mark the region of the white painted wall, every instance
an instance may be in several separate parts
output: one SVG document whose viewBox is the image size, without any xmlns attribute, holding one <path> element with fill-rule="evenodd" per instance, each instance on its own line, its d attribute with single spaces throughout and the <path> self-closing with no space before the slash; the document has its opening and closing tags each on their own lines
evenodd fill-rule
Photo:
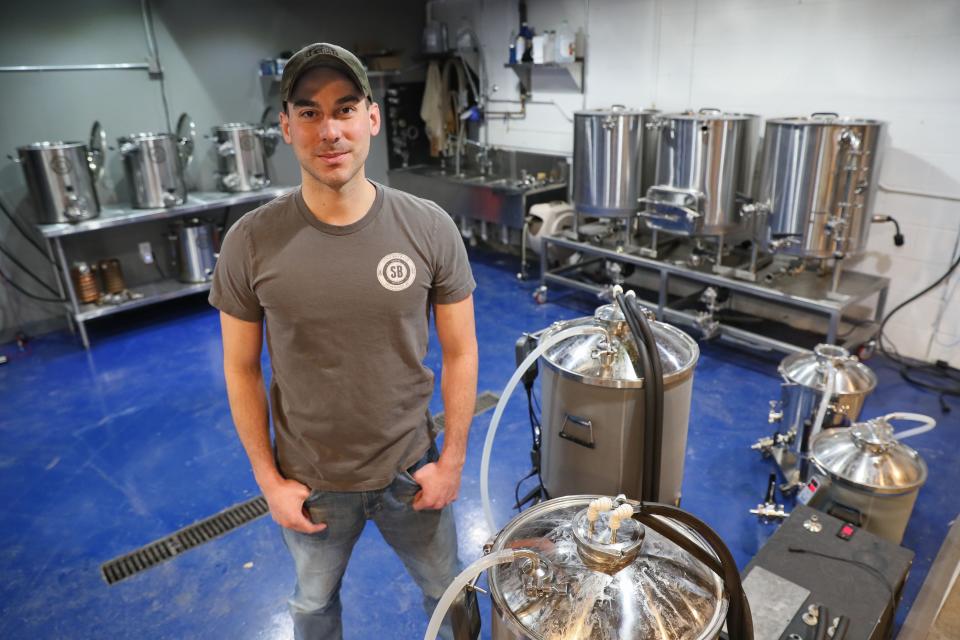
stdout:
<svg viewBox="0 0 960 640">
<path fill-rule="evenodd" d="M 888 121 L 889 138 L 880 181 L 893 187 L 960 194 L 960 0 L 528 0 L 529 21 L 538 31 L 558 27 L 564 18 L 587 33 L 585 94 L 558 89 L 554 80 L 535 75 L 533 97 L 556 105 L 530 105 L 527 120 L 490 123 L 490 142 L 503 146 L 572 153 L 572 111 L 615 104 L 672 110 L 710 106 L 776 117 L 824 110 Z M 892 278 L 888 309 L 940 277 L 957 253 L 960 234 L 960 203 L 880 192 L 875 211 L 897 217 L 908 240 L 904 247 L 894 247 L 890 225 L 874 227 L 866 254 L 851 262 L 855 269 Z M 901 352 L 926 359 L 944 359 L 960 367 L 960 276 L 957 272 L 951 280 L 897 314 L 887 331 Z M 466 18 L 480 34 L 492 83 L 499 86 L 495 96 L 516 100 L 516 78 L 504 67 L 511 32 L 517 25 L 517 0 L 440 1 L 433 4 L 434 16 L 447 22 L 452 36 Z"/>
</svg>

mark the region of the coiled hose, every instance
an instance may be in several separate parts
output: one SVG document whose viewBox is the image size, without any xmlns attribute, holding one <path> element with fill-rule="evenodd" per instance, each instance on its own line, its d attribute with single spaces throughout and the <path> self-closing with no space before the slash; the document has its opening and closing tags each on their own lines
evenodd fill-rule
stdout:
<svg viewBox="0 0 960 640">
<path fill-rule="evenodd" d="M 618 285 L 613 291 L 616 300 L 620 307 L 635 342 L 638 356 L 638 375 L 643 377 L 644 407 L 643 459 L 640 500 L 655 501 L 659 500 L 660 461 L 660 451 L 662 447 L 663 419 L 663 381 L 662 366 L 655 337 L 644 314 L 632 292 L 625 296 Z"/>
</svg>

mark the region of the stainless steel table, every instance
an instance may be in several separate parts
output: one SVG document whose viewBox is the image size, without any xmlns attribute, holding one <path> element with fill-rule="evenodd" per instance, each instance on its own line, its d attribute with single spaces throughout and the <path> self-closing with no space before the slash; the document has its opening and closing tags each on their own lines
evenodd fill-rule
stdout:
<svg viewBox="0 0 960 640">
<path fill-rule="evenodd" d="M 586 258 L 609 260 L 630 265 L 658 276 L 657 300 L 642 301 L 662 320 L 693 326 L 697 325 L 697 315 L 668 307 L 669 282 L 671 278 L 722 288 L 768 303 L 788 308 L 801 309 L 827 317 L 827 329 L 823 336 L 824 343 L 837 344 L 840 323 L 853 306 L 863 303 L 876 295 L 872 322 L 865 323 L 844 336 L 847 345 L 865 342 L 873 337 L 883 316 L 889 284 L 888 278 L 851 271 L 844 271 L 837 292 L 830 292 L 830 280 L 808 272 L 781 278 L 775 285 L 746 281 L 675 263 L 641 256 L 628 250 L 582 242 L 559 236 L 544 237 L 541 254 L 541 285 L 535 294 L 539 302 L 545 301 L 549 285 L 558 285 L 598 294 L 608 287 L 574 278 L 578 265 L 550 269 L 548 263 L 550 245 L 579 252 Z M 740 328 L 723 324 L 719 334 L 723 340 L 760 349 L 789 353 L 807 350 L 807 346 L 794 344 Z"/>
</svg>

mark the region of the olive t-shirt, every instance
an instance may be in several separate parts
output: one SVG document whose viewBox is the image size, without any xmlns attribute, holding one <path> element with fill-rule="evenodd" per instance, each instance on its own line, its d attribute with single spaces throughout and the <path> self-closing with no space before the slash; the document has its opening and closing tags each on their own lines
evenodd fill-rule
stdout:
<svg viewBox="0 0 960 640">
<path fill-rule="evenodd" d="M 434 203 L 376 183 L 376 200 L 362 219 L 343 227 L 320 222 L 307 207 L 299 188 L 244 215 L 226 234 L 213 277 L 209 301 L 216 308 L 239 319 L 253 322 L 264 320 L 272 372 L 269 396 L 274 428 L 276 453 L 281 473 L 314 489 L 329 491 L 377 490 L 388 486 L 400 470 L 408 468 L 423 456 L 431 441 L 428 405 L 434 388 L 434 373 L 422 363 L 428 349 L 428 327 L 431 304 L 451 304 L 465 299 L 476 288 L 464 245 L 454 221 Z"/>
</svg>

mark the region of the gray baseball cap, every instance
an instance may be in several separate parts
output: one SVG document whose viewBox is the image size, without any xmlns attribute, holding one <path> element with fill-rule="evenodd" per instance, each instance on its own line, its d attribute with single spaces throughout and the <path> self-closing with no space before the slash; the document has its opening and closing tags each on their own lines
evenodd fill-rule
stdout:
<svg viewBox="0 0 960 640">
<path fill-rule="evenodd" d="M 365 97 L 372 100 L 372 93 L 366 71 L 362 63 L 353 53 L 342 47 L 327 43 L 314 43 L 303 48 L 294 54 L 287 62 L 284 68 L 281 80 L 280 95 L 282 101 L 287 102 L 297 81 L 306 71 L 318 67 L 330 67 L 341 71 L 354 81 L 363 92 Z"/>
</svg>

